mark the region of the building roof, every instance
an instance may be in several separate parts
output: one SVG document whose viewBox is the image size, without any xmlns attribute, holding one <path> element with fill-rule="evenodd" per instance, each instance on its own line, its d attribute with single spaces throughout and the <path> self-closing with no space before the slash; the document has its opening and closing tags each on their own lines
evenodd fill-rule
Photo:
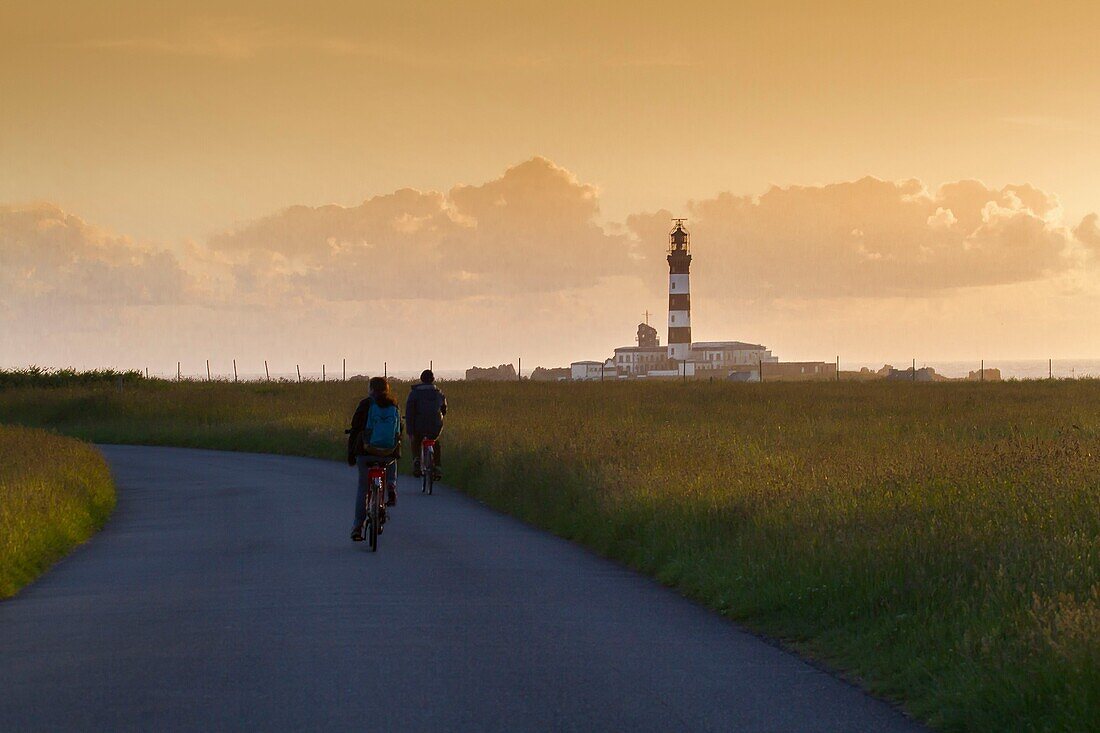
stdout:
<svg viewBox="0 0 1100 733">
<path fill-rule="evenodd" d="M 604 362 L 596 361 L 577 361 L 571 363 L 571 366 L 578 365 L 593 365 L 600 366 L 604 364 Z"/>
<path fill-rule="evenodd" d="M 615 353 L 628 352 L 644 352 L 659 353 L 663 354 L 667 353 L 667 347 L 660 346 L 652 347 L 626 346 L 622 347 L 616 347 L 614 350 Z"/>
<path fill-rule="evenodd" d="M 715 349 L 738 350 L 766 350 L 766 346 L 737 341 L 716 341 L 714 342 L 694 342 L 691 346 L 692 349 Z"/>
</svg>

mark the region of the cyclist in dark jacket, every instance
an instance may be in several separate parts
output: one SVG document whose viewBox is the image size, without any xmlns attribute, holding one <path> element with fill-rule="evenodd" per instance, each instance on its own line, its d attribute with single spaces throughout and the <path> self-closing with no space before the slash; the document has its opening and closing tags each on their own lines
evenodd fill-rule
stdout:
<svg viewBox="0 0 1100 733">
<path fill-rule="evenodd" d="M 425 438 L 437 440 L 434 450 L 434 480 L 441 480 L 441 446 L 438 441 L 448 407 L 445 395 L 434 383 L 434 373 L 430 370 L 424 370 L 421 375 L 421 383 L 413 386 L 406 402 L 406 421 L 414 463 L 414 473 L 418 478 L 422 475 L 420 466 L 421 444 Z"/>
</svg>

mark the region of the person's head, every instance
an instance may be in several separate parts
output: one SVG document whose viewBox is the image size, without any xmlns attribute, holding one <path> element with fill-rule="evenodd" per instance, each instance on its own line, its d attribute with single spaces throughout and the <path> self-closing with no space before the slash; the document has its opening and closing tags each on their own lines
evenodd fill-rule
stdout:
<svg viewBox="0 0 1100 733">
<path fill-rule="evenodd" d="M 421 373 L 420 378 L 421 382 L 427 384 L 433 384 L 435 379 L 433 371 L 428 368 Z"/>
<path fill-rule="evenodd" d="M 371 377 L 368 384 L 370 394 L 379 405 L 383 405 L 396 404 L 396 399 L 394 398 L 390 389 L 390 385 L 386 377 Z"/>
</svg>

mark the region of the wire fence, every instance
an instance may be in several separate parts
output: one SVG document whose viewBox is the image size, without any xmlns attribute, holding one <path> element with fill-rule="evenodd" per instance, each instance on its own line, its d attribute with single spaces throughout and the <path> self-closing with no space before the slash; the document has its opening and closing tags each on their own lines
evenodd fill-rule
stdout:
<svg viewBox="0 0 1100 733">
<path fill-rule="evenodd" d="M 949 381 L 985 381 L 1060 379 L 1092 379 L 1100 377 L 1100 359 L 996 360 L 992 359 L 928 361 L 910 358 L 901 363 L 856 361 L 848 362 L 839 356 L 832 360 L 816 362 L 779 361 L 762 361 L 730 368 L 703 369 L 704 364 L 697 364 L 693 375 L 677 369 L 678 377 L 690 379 L 708 378 L 712 380 L 725 371 L 751 376 L 741 381 L 865 381 L 879 380 L 928 382 Z M 147 368 L 132 371 L 143 377 L 180 381 L 277 382 L 287 383 L 326 382 L 366 379 L 372 376 L 383 376 L 399 380 L 417 380 L 421 369 L 400 368 L 392 371 L 388 362 L 369 368 L 349 365 L 346 359 L 316 364 L 295 363 L 288 369 L 288 362 L 280 362 L 277 371 L 270 361 L 244 363 L 234 359 L 220 360 L 204 360 L 198 363 L 178 361 L 174 372 L 151 371 Z M 447 380 L 464 379 L 463 370 L 445 370 L 436 377 Z M 517 360 L 517 367 L 510 378 L 523 381 L 530 378 L 522 372 L 522 360 Z M 600 378 L 619 380 L 634 376 L 625 374 L 607 375 Z M 582 377 L 583 381 L 592 381 L 592 377 Z M 426 368 L 434 368 L 431 360 Z"/>
</svg>

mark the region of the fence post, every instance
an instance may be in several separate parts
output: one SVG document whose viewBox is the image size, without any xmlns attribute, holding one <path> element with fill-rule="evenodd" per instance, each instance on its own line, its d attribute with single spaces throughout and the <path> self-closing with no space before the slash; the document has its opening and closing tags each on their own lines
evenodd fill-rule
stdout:
<svg viewBox="0 0 1100 733">
<path fill-rule="evenodd" d="M 233 359 L 234 382 L 235 383 L 237 383 L 238 379 L 237 368 L 235 359 Z"/>
<path fill-rule="evenodd" d="M 388 378 L 388 362 L 384 362 L 384 378 Z"/>
<path fill-rule="evenodd" d="M 206 367 L 207 371 L 208 381 L 211 381 L 211 375 L 209 359 L 207 359 L 206 362 Z"/>
<path fill-rule="evenodd" d="M 1048 379 L 1052 379 L 1052 359 L 1048 359 Z"/>
<path fill-rule="evenodd" d="M 325 383 L 326 379 L 326 369 L 325 364 L 322 364 L 322 382 Z"/>
<path fill-rule="evenodd" d="M 915 382 L 916 378 L 915 357 L 912 361 L 912 366 L 911 371 L 912 381 Z"/>
<path fill-rule="evenodd" d="M 268 365 L 268 361 L 264 359 L 265 371 L 266 379 L 269 383 L 270 381 L 270 375 Z"/>
<path fill-rule="evenodd" d="M 181 365 L 179 361 L 177 363 L 177 382 L 181 382 Z"/>
<path fill-rule="evenodd" d="M 301 383 L 302 379 L 301 378 L 300 367 L 301 366 L 296 364 L 296 369 L 297 373 L 298 383 Z"/>
<path fill-rule="evenodd" d="M 839 357 L 839 355 L 838 354 L 836 357 L 836 381 L 840 381 Z"/>
<path fill-rule="evenodd" d="M 342 381 L 346 381 L 346 358 L 343 358 L 342 363 Z"/>
<path fill-rule="evenodd" d="M 984 359 L 981 360 L 980 373 L 980 382 L 984 382 Z"/>
</svg>

